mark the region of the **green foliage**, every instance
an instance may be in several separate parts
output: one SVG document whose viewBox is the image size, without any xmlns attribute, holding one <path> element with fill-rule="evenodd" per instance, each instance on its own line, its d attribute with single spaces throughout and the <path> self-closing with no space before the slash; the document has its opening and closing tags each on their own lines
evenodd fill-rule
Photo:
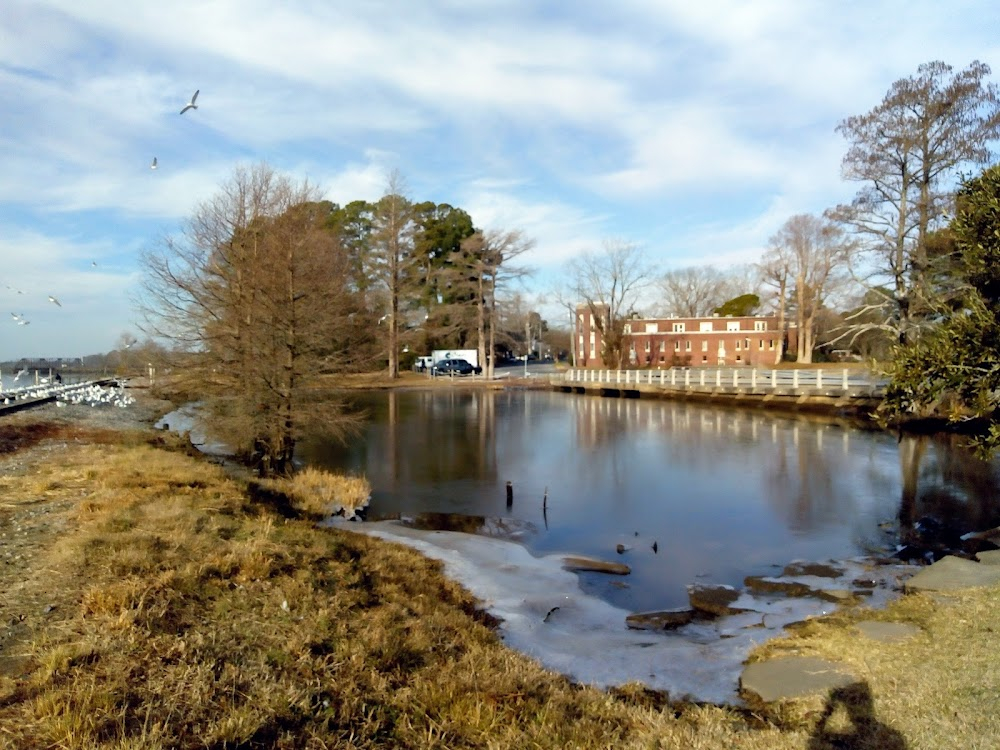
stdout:
<svg viewBox="0 0 1000 750">
<path fill-rule="evenodd" d="M 942 311 L 942 323 L 916 342 L 895 348 L 890 374 L 892 378 L 881 412 L 885 420 L 898 420 L 910 417 L 947 416 L 955 422 L 983 418 L 976 441 L 983 452 L 990 453 L 1000 447 L 1000 431 L 995 424 L 997 409 L 1000 404 L 1000 168 L 1000 164 L 965 182 L 958 196 L 958 212 L 950 227 L 956 253 L 956 269 L 962 285 L 961 303 Z"/>
<path fill-rule="evenodd" d="M 760 306 L 760 297 L 756 294 L 744 294 L 724 302 L 712 311 L 721 316 L 743 317 L 753 315 Z"/>
</svg>

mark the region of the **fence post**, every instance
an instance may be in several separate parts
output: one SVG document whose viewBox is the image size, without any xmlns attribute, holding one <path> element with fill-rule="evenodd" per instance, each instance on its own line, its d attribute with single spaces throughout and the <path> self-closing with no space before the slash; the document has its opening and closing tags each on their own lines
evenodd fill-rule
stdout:
<svg viewBox="0 0 1000 750">
<path fill-rule="evenodd" d="M 720 387 L 721 385 L 721 370 L 717 369 L 716 372 L 716 387 Z"/>
<path fill-rule="evenodd" d="M 739 376 L 740 372 L 739 369 L 734 369 L 733 374 L 733 387 L 738 389 L 739 383 Z"/>
<path fill-rule="evenodd" d="M 847 368 L 843 368 L 842 385 L 844 391 L 847 391 L 849 388 L 849 372 Z"/>
<path fill-rule="evenodd" d="M 753 368 L 751 371 L 751 390 L 756 391 L 757 381 L 757 369 Z"/>
<path fill-rule="evenodd" d="M 777 387 L 777 370 L 771 369 L 771 387 L 774 391 Z"/>
<path fill-rule="evenodd" d="M 699 386 L 704 386 L 705 382 L 705 370 L 701 368 L 699 375 Z"/>
<path fill-rule="evenodd" d="M 676 386 L 676 371 L 673 367 L 670 371 L 671 375 L 671 385 L 672 387 Z"/>
<path fill-rule="evenodd" d="M 685 374 L 684 383 L 685 387 L 689 387 L 690 385 L 690 369 L 686 369 L 688 370 L 685 370 Z"/>
<path fill-rule="evenodd" d="M 799 386 L 799 369 L 794 369 L 793 372 L 793 389 L 798 390 Z"/>
<path fill-rule="evenodd" d="M 661 370 L 660 371 L 660 385 L 663 386 L 665 381 L 665 372 L 667 371 Z"/>
<path fill-rule="evenodd" d="M 817 369 L 816 374 L 816 385 L 817 389 L 822 388 L 823 379 L 822 378 L 822 369 Z"/>
</svg>

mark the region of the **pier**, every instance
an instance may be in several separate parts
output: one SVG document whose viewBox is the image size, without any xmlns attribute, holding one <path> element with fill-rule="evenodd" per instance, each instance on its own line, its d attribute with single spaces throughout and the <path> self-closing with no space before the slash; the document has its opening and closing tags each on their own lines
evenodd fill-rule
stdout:
<svg viewBox="0 0 1000 750">
<path fill-rule="evenodd" d="M 723 405 L 762 407 L 792 410 L 860 414 L 872 412 L 881 401 L 888 381 L 863 370 L 847 368 L 773 369 L 730 367 L 726 368 L 682 368 L 629 370 L 586 369 L 574 368 L 551 378 L 550 385 L 554 390 L 571 393 L 589 393 L 603 396 L 629 398 L 665 398 L 708 402 Z"/>
</svg>

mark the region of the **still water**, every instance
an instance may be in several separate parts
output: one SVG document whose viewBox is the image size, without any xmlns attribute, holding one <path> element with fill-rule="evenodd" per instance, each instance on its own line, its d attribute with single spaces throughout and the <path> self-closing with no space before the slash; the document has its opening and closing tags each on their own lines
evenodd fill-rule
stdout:
<svg viewBox="0 0 1000 750">
<path fill-rule="evenodd" d="M 520 539 L 534 554 L 571 553 L 629 563 L 633 572 L 626 578 L 585 574 L 582 587 L 618 606 L 635 611 L 686 605 L 686 585 L 701 582 L 741 586 L 744 576 L 773 574 L 792 559 L 825 560 L 891 552 L 901 529 L 928 515 L 967 529 L 1000 525 L 998 465 L 981 462 L 951 441 L 905 438 L 826 421 L 665 401 L 606 398 L 534 391 L 436 391 L 382 391 L 358 397 L 370 418 L 364 433 L 347 445 L 304 440 L 297 457 L 308 464 L 367 475 L 373 487 L 371 516 L 453 513 L 487 517 L 489 526 L 526 531 Z M 508 509 L 504 487 L 511 481 L 514 501 Z M 629 548 L 620 556 L 615 549 L 620 543 Z"/>
</svg>

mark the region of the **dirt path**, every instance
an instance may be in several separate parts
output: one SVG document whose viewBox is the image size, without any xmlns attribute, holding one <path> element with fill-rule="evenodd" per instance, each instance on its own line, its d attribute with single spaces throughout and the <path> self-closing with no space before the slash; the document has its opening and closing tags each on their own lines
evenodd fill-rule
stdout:
<svg viewBox="0 0 1000 750">
<path fill-rule="evenodd" d="M 91 407 L 82 405 L 62 407 L 51 404 L 0 417 L 0 675 L 17 676 L 25 663 L 22 646 L 34 638 L 43 628 L 59 620 L 60 613 L 73 605 L 72 597 L 64 586 L 52 586 L 53 571 L 48 564 L 56 540 L 72 519 L 78 505 L 85 497 L 91 484 L 83 474 L 75 481 L 53 481 L 48 475 L 52 467 L 60 465 L 60 455 L 78 448 L 85 442 L 101 443 L 115 433 L 125 430 L 145 431 L 170 405 L 137 390 L 137 402 L 129 408 L 106 406 Z"/>
</svg>

